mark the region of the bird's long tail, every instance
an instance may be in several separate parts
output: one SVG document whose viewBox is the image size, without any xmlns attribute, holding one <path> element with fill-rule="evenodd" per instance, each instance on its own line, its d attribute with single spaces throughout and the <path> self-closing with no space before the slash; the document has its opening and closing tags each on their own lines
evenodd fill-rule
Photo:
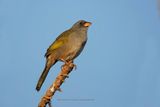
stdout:
<svg viewBox="0 0 160 107">
<path fill-rule="evenodd" d="M 40 77 L 37 84 L 36 89 L 38 92 L 41 89 L 41 86 L 42 86 L 43 82 L 45 81 L 46 78 L 48 73 L 52 65 L 55 64 L 55 61 L 52 62 L 52 64 L 50 64 L 47 62 L 45 67 Z M 54 62 L 54 63 L 53 63 Z"/>
<path fill-rule="evenodd" d="M 46 66 L 41 75 L 39 79 L 37 84 L 36 89 L 38 92 L 40 90 L 43 83 L 48 73 L 50 68 Z"/>
</svg>

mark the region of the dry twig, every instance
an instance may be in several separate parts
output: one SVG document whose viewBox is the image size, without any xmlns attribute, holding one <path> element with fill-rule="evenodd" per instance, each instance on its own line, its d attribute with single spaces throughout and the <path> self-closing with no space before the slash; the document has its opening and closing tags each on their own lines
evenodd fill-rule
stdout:
<svg viewBox="0 0 160 107">
<path fill-rule="evenodd" d="M 55 81 L 54 82 L 46 92 L 44 96 L 42 97 L 40 102 L 38 106 L 39 107 L 46 107 L 47 103 L 49 106 L 50 107 L 51 107 L 51 102 L 50 102 L 53 96 L 57 90 L 60 91 L 61 91 L 60 87 L 66 78 L 68 78 L 68 75 L 72 70 L 75 66 L 72 61 L 66 63 L 62 66 L 61 71 L 58 76 L 57 76 Z"/>
</svg>

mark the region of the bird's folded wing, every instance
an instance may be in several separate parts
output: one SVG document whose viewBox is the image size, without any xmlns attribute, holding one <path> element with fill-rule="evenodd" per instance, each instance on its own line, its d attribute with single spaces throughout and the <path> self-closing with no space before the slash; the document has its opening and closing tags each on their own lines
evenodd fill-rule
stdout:
<svg viewBox="0 0 160 107">
<path fill-rule="evenodd" d="M 68 30 L 64 32 L 59 36 L 58 36 L 54 42 L 53 42 L 47 50 L 46 54 L 45 55 L 46 57 L 50 55 L 53 51 L 61 47 L 68 41 L 68 37 L 72 32 L 69 30 Z"/>
</svg>

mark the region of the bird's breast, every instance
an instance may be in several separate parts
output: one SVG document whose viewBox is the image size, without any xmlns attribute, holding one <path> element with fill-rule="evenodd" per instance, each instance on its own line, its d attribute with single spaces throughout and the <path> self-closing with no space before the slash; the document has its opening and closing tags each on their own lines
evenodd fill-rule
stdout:
<svg viewBox="0 0 160 107">
<path fill-rule="evenodd" d="M 72 60 L 80 54 L 83 49 L 85 44 L 87 40 L 87 35 L 86 35 L 79 33 L 74 34 L 70 35 L 69 39 L 68 37 L 68 42 L 65 47 L 65 51 L 66 50 L 64 54 L 63 52 L 63 58 L 64 56 L 65 60 Z"/>
<path fill-rule="evenodd" d="M 76 32 L 76 33 L 70 36 L 70 41 L 69 42 L 71 43 L 71 47 L 74 49 L 81 48 L 81 46 L 83 43 L 87 41 L 87 34 L 84 32 Z"/>
</svg>

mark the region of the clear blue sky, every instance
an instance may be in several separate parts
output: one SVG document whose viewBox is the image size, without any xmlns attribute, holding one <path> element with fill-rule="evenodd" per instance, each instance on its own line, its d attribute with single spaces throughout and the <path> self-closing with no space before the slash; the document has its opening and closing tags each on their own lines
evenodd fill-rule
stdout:
<svg viewBox="0 0 160 107">
<path fill-rule="evenodd" d="M 0 0 L 0 74 L 0 101 L 1 107 L 36 107 L 41 97 L 60 71 L 60 66 L 64 63 L 57 63 L 51 70 L 40 92 L 36 92 L 35 87 L 39 77 L 44 67 L 45 61 L 44 55 L 48 47 L 60 33 L 69 28 L 79 19 L 84 19 L 93 23 L 88 32 L 88 42 L 83 52 L 75 61 L 78 67 L 76 71 L 71 72 L 70 77 L 61 87 L 63 91 L 62 93 L 57 92 L 52 103 L 55 107 L 105 107 L 160 107 L 160 25 L 160 14 L 158 14 L 157 0 Z M 91 101 L 59 101 L 59 99 L 73 99 L 77 100 L 84 99 L 94 99 Z"/>
</svg>

